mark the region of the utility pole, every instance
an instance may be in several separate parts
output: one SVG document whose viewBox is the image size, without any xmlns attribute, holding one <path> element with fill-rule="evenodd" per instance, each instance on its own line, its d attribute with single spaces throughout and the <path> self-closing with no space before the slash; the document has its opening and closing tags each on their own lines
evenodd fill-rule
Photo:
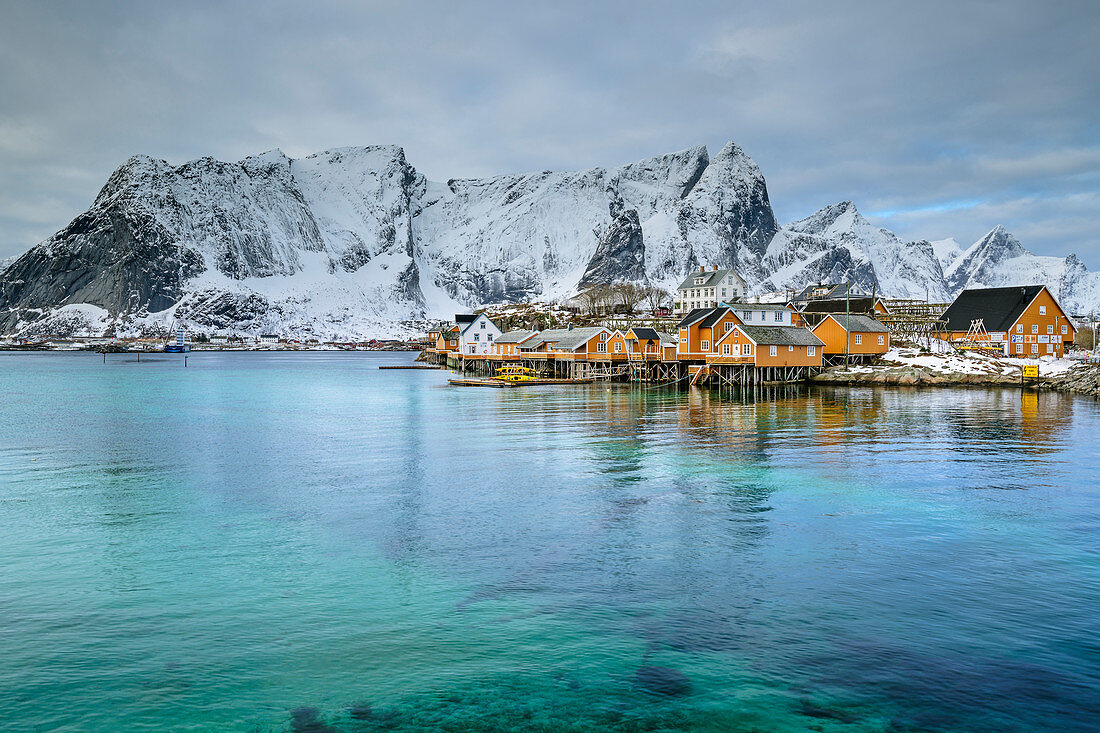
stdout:
<svg viewBox="0 0 1100 733">
<path fill-rule="evenodd" d="M 848 367 L 850 362 L 850 343 L 851 339 L 850 326 L 850 302 L 851 282 L 846 283 L 846 317 L 844 326 L 846 343 L 845 362 L 845 366 Z"/>
</svg>

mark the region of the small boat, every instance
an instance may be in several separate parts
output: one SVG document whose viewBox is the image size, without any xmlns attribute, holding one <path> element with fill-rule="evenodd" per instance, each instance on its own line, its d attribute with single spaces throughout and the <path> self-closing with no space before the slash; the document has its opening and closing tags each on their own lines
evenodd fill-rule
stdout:
<svg viewBox="0 0 1100 733">
<path fill-rule="evenodd" d="M 175 331 L 175 336 L 174 340 L 167 340 L 163 346 L 164 353 L 185 353 L 191 351 L 191 346 L 189 337 L 186 331 L 183 327 L 177 327 Z"/>
<path fill-rule="evenodd" d="M 495 379 L 508 382 L 535 381 L 537 377 L 531 369 L 517 365 L 507 365 L 502 368 L 497 369 Z"/>
</svg>

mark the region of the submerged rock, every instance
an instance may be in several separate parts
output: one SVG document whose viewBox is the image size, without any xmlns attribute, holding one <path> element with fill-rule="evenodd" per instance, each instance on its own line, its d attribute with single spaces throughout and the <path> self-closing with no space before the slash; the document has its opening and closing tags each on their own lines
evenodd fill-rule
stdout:
<svg viewBox="0 0 1100 733">
<path fill-rule="evenodd" d="M 650 694 L 665 696 L 683 696 L 691 693 L 692 687 L 690 679 L 683 673 L 675 669 L 657 666 L 645 666 L 638 669 L 634 676 L 634 683 L 636 687 Z"/>
<path fill-rule="evenodd" d="M 361 702 L 349 706 L 348 711 L 350 717 L 355 720 L 367 720 L 373 718 L 373 711 L 371 706 L 369 703 Z"/>
<path fill-rule="evenodd" d="M 305 706 L 290 710 L 290 730 L 294 733 L 336 733 L 335 729 L 326 724 L 318 708 Z"/>
</svg>

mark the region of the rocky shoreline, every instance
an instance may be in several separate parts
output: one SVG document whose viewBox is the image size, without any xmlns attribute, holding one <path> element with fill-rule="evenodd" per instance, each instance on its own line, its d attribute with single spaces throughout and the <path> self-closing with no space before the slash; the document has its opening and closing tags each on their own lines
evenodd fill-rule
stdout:
<svg viewBox="0 0 1100 733">
<path fill-rule="evenodd" d="M 846 367 L 840 366 L 831 368 L 812 377 L 811 382 L 818 384 L 872 385 L 885 386 L 1009 386 L 1045 389 L 1087 395 L 1100 398 L 1100 365 L 1082 363 L 1055 375 L 1043 376 L 1041 368 L 1039 380 L 1023 380 L 1019 373 L 1013 374 L 991 371 L 982 373 L 943 371 L 917 365 L 880 362 L 875 364 Z"/>
</svg>

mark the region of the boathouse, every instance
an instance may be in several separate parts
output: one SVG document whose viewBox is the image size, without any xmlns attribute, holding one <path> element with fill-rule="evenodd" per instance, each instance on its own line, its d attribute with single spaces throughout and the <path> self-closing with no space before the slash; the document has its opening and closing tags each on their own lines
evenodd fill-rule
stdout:
<svg viewBox="0 0 1100 733">
<path fill-rule="evenodd" d="M 946 324 L 945 329 L 953 341 L 976 337 L 988 341 L 990 345 L 1008 356 L 1028 357 L 1051 356 L 1062 357 L 1066 343 L 1072 343 L 1076 332 L 1076 326 L 1044 284 L 995 288 L 967 289 L 960 294 L 942 316 Z"/>
<path fill-rule="evenodd" d="M 884 355 L 890 349 L 890 336 L 888 328 L 880 322 L 866 315 L 827 314 L 811 332 L 825 344 L 823 350 L 826 358 L 837 357 L 845 357 L 859 361 L 864 361 Z"/>
<path fill-rule="evenodd" d="M 495 339 L 494 343 L 494 354 L 503 357 L 508 357 L 519 356 L 519 345 L 538 335 L 538 330 L 513 330 L 505 333 Z"/>
</svg>

